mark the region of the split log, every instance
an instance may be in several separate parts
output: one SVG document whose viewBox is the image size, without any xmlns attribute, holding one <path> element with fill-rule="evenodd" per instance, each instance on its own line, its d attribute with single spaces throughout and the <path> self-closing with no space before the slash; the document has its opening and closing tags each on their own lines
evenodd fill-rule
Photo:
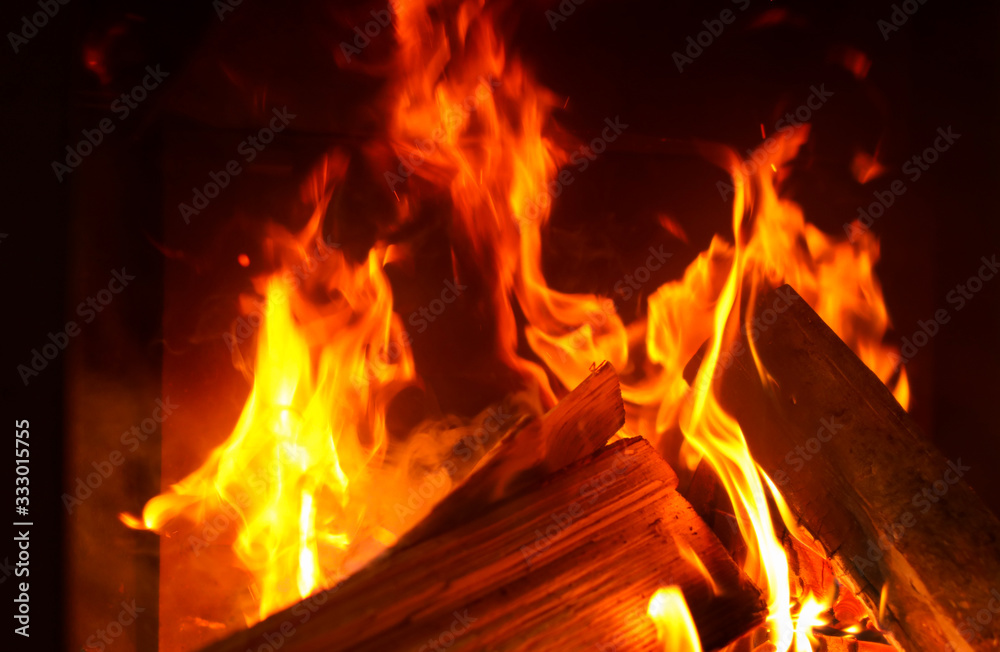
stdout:
<svg viewBox="0 0 1000 652">
<path fill-rule="evenodd" d="M 707 459 L 701 459 L 687 488 L 681 492 L 699 515 L 718 538 L 732 558 L 741 565 L 747 557 L 748 548 L 739 530 L 733 506 L 725 488 Z"/>
<path fill-rule="evenodd" d="M 962 478 L 960 460 L 949 461 L 926 439 L 884 385 L 788 285 L 763 296 L 753 309 L 761 332 L 754 346 L 772 382 L 764 389 L 744 332 L 738 345 L 720 358 L 725 367 L 716 384 L 722 406 L 740 423 L 754 458 L 776 482 L 793 513 L 824 548 L 842 580 L 847 578 L 871 611 L 877 614 L 882 590 L 887 591 L 884 622 L 880 623 L 906 650 L 993 650 L 1000 647 L 1000 618 L 989 608 L 1000 609 L 1000 522 Z"/>
<path fill-rule="evenodd" d="M 778 523 L 778 538 L 784 548 L 789 567 L 789 576 L 794 579 L 791 588 L 792 601 L 801 601 L 808 597 L 829 601 L 831 606 L 826 615 L 830 623 L 829 627 L 814 629 L 813 634 L 819 639 L 818 650 L 865 650 L 889 652 L 895 649 L 872 624 L 877 620 L 875 613 L 869 610 L 853 591 L 837 581 L 834 567 L 822 552 L 822 544 L 801 529 L 794 534 Z M 699 464 L 686 491 L 682 492 L 693 508 L 713 531 L 733 558 L 739 563 L 746 557 L 747 548 L 738 528 L 732 504 L 720 480 L 707 459 L 703 459 Z M 745 649 L 734 648 L 729 652 L 758 652 L 751 642 Z M 847 634 L 848 628 L 862 628 L 856 636 Z"/>
<path fill-rule="evenodd" d="M 550 474 L 602 448 L 625 423 L 625 414 L 618 377 L 611 363 L 603 362 L 583 381 L 540 419 L 518 421 L 476 466 L 475 470 L 416 526 L 401 539 L 396 547 L 406 547 L 447 530 L 486 509 L 489 505 L 532 481 Z"/>
<path fill-rule="evenodd" d="M 478 650 L 626 650 L 651 651 L 660 649 L 653 623 L 645 616 L 649 598 L 661 586 L 678 585 L 682 589 L 706 650 L 718 648 L 763 621 L 766 610 L 760 595 L 676 489 L 677 477 L 644 439 L 621 440 L 533 484 L 463 524 L 406 548 L 393 548 L 344 582 L 209 648 L 205 652 L 244 652 L 280 640 L 284 652 L 419 650 L 445 648 L 455 652 Z M 682 548 L 693 550 L 720 591 L 716 596 L 698 568 L 685 558 Z"/>
</svg>

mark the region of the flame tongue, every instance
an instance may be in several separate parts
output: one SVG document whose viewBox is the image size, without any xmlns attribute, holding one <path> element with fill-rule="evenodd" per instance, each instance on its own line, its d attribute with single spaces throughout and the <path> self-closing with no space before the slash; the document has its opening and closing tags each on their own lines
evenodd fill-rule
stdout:
<svg viewBox="0 0 1000 652">
<path fill-rule="evenodd" d="M 786 651 L 795 637 L 786 557 L 775 536 L 763 480 L 736 422 L 717 404 L 712 382 L 722 353 L 739 334 L 741 295 L 788 281 L 886 383 L 899 371 L 893 350 L 881 343 L 889 321 L 873 268 L 879 254 L 876 240 L 864 232 L 853 242 L 828 236 L 806 222 L 799 207 L 777 195 L 786 166 L 809 134 L 805 128 L 772 136 L 777 146 L 751 176 L 743 173 L 740 160 L 728 150 L 706 152 L 733 176 L 732 242 L 718 235 L 677 281 L 666 283 L 648 296 L 646 315 L 625 326 L 610 299 L 590 294 L 569 294 L 550 287 L 542 270 L 542 236 L 550 212 L 549 184 L 570 156 L 555 142 L 550 114 L 557 101 L 501 46 L 493 29 L 496 18 L 483 2 L 464 1 L 447 10 L 428 0 L 400 0 L 396 14 L 399 51 L 391 86 L 388 138 L 401 166 L 385 174 L 405 216 L 424 195 L 448 193 L 453 207 L 451 235 L 456 276 L 470 272 L 484 283 L 496 329 L 496 357 L 519 373 L 539 404 L 551 405 L 563 388 L 575 386 L 595 363 L 608 360 L 629 375 L 621 390 L 629 408 L 629 426 L 666 450 L 668 433 L 683 432 L 682 462 L 693 465 L 705 457 L 716 470 L 734 504 L 740 529 L 750 548 L 745 570 L 768 594 L 774 643 Z M 394 541 L 411 522 L 391 513 L 412 487 L 408 455 L 437 467 L 451 445 L 446 437 L 413 437 L 428 444 L 420 454 L 391 445 L 385 429 L 386 406 L 397 390 L 416 376 L 403 325 L 393 312 L 393 295 L 383 270 L 388 248 L 378 243 L 361 264 L 350 264 L 339 251 L 331 251 L 302 288 L 281 269 L 257 281 L 268 307 L 258 338 L 252 389 L 233 433 L 197 470 L 146 505 L 141 526 L 158 530 L 181 513 L 201 520 L 214 509 L 235 510 L 242 525 L 233 548 L 256 582 L 259 602 L 249 620 L 261 618 L 337 580 Z M 275 228 L 271 244 L 287 269 L 319 232 L 326 205 L 319 192 L 344 171 L 336 160 L 316 177 L 314 216 L 302 233 L 294 236 Z M 686 613 L 680 591 L 667 591 L 650 603 L 650 613 L 659 624 L 669 613 Z M 683 380 L 684 366 L 706 340 L 710 343 L 693 387 Z M 689 614 L 675 641 L 698 642 Z M 894 391 L 906 406 L 906 377 L 900 373 Z M 675 222 L 661 217 L 665 229 L 684 235 Z M 519 322 L 533 357 L 524 358 Z"/>
<path fill-rule="evenodd" d="M 656 626 L 658 639 L 662 644 L 662 649 L 666 652 L 670 652 L 683 650 L 687 652 L 701 652 L 702 649 L 696 628 L 684 597 L 679 588 L 675 586 L 669 586 L 658 590 L 651 598 L 648 606 L 647 613 Z"/>
<path fill-rule="evenodd" d="M 372 499 L 379 477 L 393 470 L 382 465 L 388 449 L 383 410 L 398 383 L 413 379 L 413 366 L 398 318 L 392 312 L 392 294 L 381 267 L 383 252 L 373 249 L 364 263 L 351 266 L 339 251 L 329 250 L 314 278 L 326 286 L 328 301 L 317 305 L 306 298 L 315 295 L 315 286 L 296 287 L 285 274 L 275 274 L 260 281 L 267 308 L 258 336 L 253 386 L 233 433 L 199 469 L 148 503 L 143 513 L 144 526 L 155 530 L 182 513 L 199 516 L 218 508 L 236 512 L 242 526 L 233 547 L 238 557 L 254 577 L 260 603 L 251 620 L 267 615 L 335 581 L 350 566 L 365 562 L 372 552 L 371 539 L 385 538 L 380 523 L 389 522 L 389 506 Z M 318 229 L 311 228 L 298 239 L 275 237 L 273 244 L 291 254 Z"/>
</svg>

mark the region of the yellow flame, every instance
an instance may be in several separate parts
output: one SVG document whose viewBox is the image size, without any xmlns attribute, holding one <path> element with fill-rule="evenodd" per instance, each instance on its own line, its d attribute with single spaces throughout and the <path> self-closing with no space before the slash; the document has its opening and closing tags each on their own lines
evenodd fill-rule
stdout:
<svg viewBox="0 0 1000 652">
<path fill-rule="evenodd" d="M 829 608 L 809 594 L 803 602 L 795 623 L 795 652 L 812 652 L 814 643 L 818 642 L 812 632 L 812 628 L 827 624 L 828 620 L 820 617 Z"/>
<path fill-rule="evenodd" d="M 546 406 L 586 376 L 592 364 L 607 360 L 628 374 L 622 385 L 631 430 L 665 446 L 670 433 L 683 432 L 681 460 L 692 465 L 704 458 L 713 466 L 730 496 L 749 552 L 744 569 L 767 593 L 773 642 L 785 651 L 814 614 L 792 620 L 787 558 L 775 535 L 765 484 L 737 423 L 718 403 L 714 385 L 722 357 L 740 334 L 742 300 L 787 281 L 907 406 L 910 387 L 893 349 L 882 342 L 890 321 L 873 268 L 879 257 L 878 241 L 866 230 L 848 238 L 828 235 L 806 222 L 800 208 L 777 193 L 790 163 L 809 134 L 806 127 L 774 134 L 766 162 L 747 173 L 733 151 L 705 149 L 732 177 L 733 206 L 730 239 L 717 235 L 679 278 L 649 292 L 643 317 L 624 325 L 611 298 L 552 289 L 543 273 L 542 242 L 552 206 L 551 184 L 572 155 L 550 114 L 560 104 L 499 41 L 497 4 L 466 0 L 447 6 L 435 0 L 398 0 L 395 15 L 398 50 L 388 84 L 388 137 L 394 171 L 386 175 L 405 221 L 421 199 L 445 196 L 452 202 L 452 259 L 456 278 L 470 275 L 485 287 L 497 359 L 517 372 L 535 403 Z M 312 182 L 315 210 L 309 224 L 295 236 L 275 228 L 270 244 L 278 259 L 275 271 L 256 280 L 268 308 L 257 339 L 252 389 L 233 432 L 199 468 L 146 505 L 141 521 L 123 514 L 127 525 L 160 530 L 180 514 L 202 522 L 211 511 L 225 507 L 240 515 L 234 551 L 253 578 L 260 599 L 251 620 L 263 617 L 343 577 L 392 543 L 422 512 L 396 519 L 399 503 L 416 482 L 411 467 L 439 465 L 450 445 L 441 426 L 412 439 L 420 452 L 392 445 L 385 428 L 386 406 L 400 388 L 417 376 L 383 266 L 406 259 L 406 247 L 378 242 L 359 264 L 333 250 L 302 287 L 286 274 L 321 232 L 330 184 L 342 178 L 345 162 L 331 156 Z M 659 591 L 649 604 L 653 620 L 682 621 L 677 645 L 697 645 L 697 636 L 679 589 Z M 709 344 L 693 385 L 684 381 L 683 368 L 705 342 Z M 687 235 L 671 218 L 660 217 L 665 230 L 687 242 Z M 438 499 L 451 487 L 447 481 L 430 492 Z M 534 357 L 521 356 L 522 334 Z"/>
<path fill-rule="evenodd" d="M 720 595 L 720 589 L 708 570 L 697 553 L 686 540 L 679 538 L 675 540 L 681 557 L 698 570 L 708 585 L 714 595 Z"/>
<path fill-rule="evenodd" d="M 392 311 L 392 293 L 382 268 L 383 250 L 376 248 L 358 266 L 349 262 L 339 250 L 327 249 L 314 274 L 300 288 L 284 270 L 257 279 L 267 307 L 258 336 L 252 388 L 240 417 L 229 439 L 213 451 L 201 467 L 144 506 L 142 524 L 147 529 L 161 529 L 180 514 L 202 523 L 212 511 L 227 508 L 238 515 L 239 529 L 232 549 L 253 576 L 260 602 L 247 617 L 251 623 L 331 584 L 378 552 L 388 538 L 386 524 L 395 526 L 390 503 L 373 500 L 381 483 L 391 483 L 398 470 L 384 463 L 388 448 L 384 413 L 388 401 L 401 384 L 414 378 L 413 364 L 398 317 Z M 296 237 L 275 229 L 271 243 L 287 265 L 300 258 L 319 233 L 325 201 L 319 204 L 309 225 Z M 317 304 L 313 297 L 320 288 L 329 300 Z M 126 517 L 127 524 L 138 525 L 135 518 Z"/>
<path fill-rule="evenodd" d="M 909 387 L 894 350 L 881 342 L 890 322 L 873 268 L 879 256 L 877 240 L 867 231 L 853 238 L 828 236 L 806 222 L 799 206 L 779 196 L 778 187 L 808 133 L 808 127 L 777 133 L 766 162 L 748 173 L 731 150 L 706 150 L 733 178 L 732 245 L 718 237 L 687 269 L 682 279 L 664 284 L 647 298 L 648 317 L 625 327 L 611 300 L 594 295 L 562 293 L 550 287 L 542 271 L 541 235 L 552 208 L 547 189 L 570 154 L 545 133 L 552 125 L 548 114 L 559 103 L 533 81 L 516 59 L 507 55 L 492 33 L 490 13 L 477 3 L 464 3 L 460 26 L 469 31 L 452 40 L 447 55 L 439 44 L 434 70 L 418 79 L 423 99 L 409 94 L 396 118 L 410 130 L 394 142 L 398 151 L 406 152 L 408 139 L 427 138 L 442 114 L 440 98 L 457 98 L 470 93 L 474 81 L 489 75 L 497 85 L 476 107 L 476 138 L 448 138 L 438 150 L 434 168 L 416 174 L 450 188 L 457 222 L 483 262 L 483 274 L 497 279 L 494 295 L 503 359 L 546 388 L 533 363 L 519 358 L 511 294 L 526 319 L 525 341 L 564 388 L 577 384 L 593 363 L 608 359 L 618 368 L 634 371 L 622 387 L 634 430 L 657 442 L 666 433 L 680 428 L 686 441 L 680 459 L 693 463 L 704 457 L 714 466 L 735 506 L 738 524 L 749 545 L 746 572 L 768 592 L 773 639 L 779 649 L 787 649 L 794 640 L 787 560 L 775 533 L 764 484 L 737 423 L 718 404 L 713 389 L 721 355 L 739 335 L 742 296 L 748 289 L 752 295 L 787 281 L 884 382 L 893 383 L 897 399 L 906 407 Z M 682 377 L 686 363 L 707 339 L 709 346 L 692 388 Z M 645 341 L 645 362 L 630 353 Z M 438 75 L 449 55 L 449 76 Z M 476 52 L 464 51 L 475 34 Z M 761 366 L 751 342 L 749 355 Z"/>
<path fill-rule="evenodd" d="M 670 586 L 657 590 L 651 598 L 646 612 L 656 625 L 658 641 L 662 643 L 662 649 L 666 652 L 701 652 L 702 649 L 696 628 L 685 599 L 679 587 L 675 586 Z"/>
</svg>

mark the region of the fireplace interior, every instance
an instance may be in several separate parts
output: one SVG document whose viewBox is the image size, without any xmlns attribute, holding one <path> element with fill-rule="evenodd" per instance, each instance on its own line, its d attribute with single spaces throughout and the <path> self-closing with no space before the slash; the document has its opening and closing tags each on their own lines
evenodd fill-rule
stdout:
<svg viewBox="0 0 1000 652">
<path fill-rule="evenodd" d="M 19 60 L 12 109 L 26 127 L 7 171 L 25 190 L 19 219 L 50 209 L 64 216 L 15 228 L 47 246 L 10 255 L 36 274 L 14 294 L 39 320 L 21 324 L 27 341 L 71 316 L 119 270 L 134 279 L 97 313 L 37 387 L 56 416 L 49 456 L 60 564 L 39 578 L 64 592 L 48 649 L 100 649 L 93 635 L 132 600 L 145 611 L 113 641 L 114 650 L 257 650 L 279 635 L 286 649 L 415 649 L 430 639 L 444 649 L 693 649 L 767 650 L 798 632 L 796 650 L 994 649 L 999 631 L 987 603 L 1000 543 L 988 540 L 1000 508 L 1000 439 L 992 400 L 1000 391 L 1000 287 L 986 278 L 1000 242 L 990 189 L 997 178 L 997 6 L 854 3 L 825 8 L 806 2 L 492 1 L 231 3 L 154 6 L 127 1 L 71 6 Z M 765 516 L 788 571 L 792 608 L 777 616 L 767 546 L 749 533 Z M 109 116 L 116 128 L 59 183 L 51 166 L 81 134 Z M 889 533 L 893 550 L 875 543 L 878 582 L 827 545 L 840 534 L 864 556 L 872 533 Z M 982 588 L 987 600 L 937 612 L 899 587 L 901 576 L 923 597 Z M 840 448 L 837 428 L 810 444 L 804 416 L 833 420 L 865 446 Z M 152 68 L 163 78 L 124 118 L 114 107 Z M 329 450 L 317 459 L 303 437 L 282 443 L 279 433 L 313 431 L 318 418 Z M 975 578 L 960 582 L 920 563 L 939 551 Z M 879 438 L 908 445 L 894 465 L 878 467 Z M 719 434 L 744 433 L 759 473 Z M 878 515 L 860 526 L 838 509 L 855 500 Z M 607 472 L 608 488 L 574 516 L 594 477 Z M 302 537 L 293 550 L 279 547 L 286 525 Z M 828 480 L 828 496 L 810 496 L 809 478 Z M 114 470 L 93 486 L 86 478 L 107 461 Z M 765 313 L 778 295 L 792 310 Z M 917 614 L 946 620 L 921 630 Z M 819 517 L 802 505 L 831 501 Z M 297 634 L 281 633 L 292 612 Z"/>
</svg>

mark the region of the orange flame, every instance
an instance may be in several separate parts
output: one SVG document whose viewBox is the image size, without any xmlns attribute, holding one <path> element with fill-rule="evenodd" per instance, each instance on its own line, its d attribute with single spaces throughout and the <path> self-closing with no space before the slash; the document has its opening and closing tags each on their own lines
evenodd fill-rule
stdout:
<svg viewBox="0 0 1000 652">
<path fill-rule="evenodd" d="M 656 626 L 658 641 L 662 643 L 662 649 L 666 652 L 684 651 L 689 652 L 701 652 L 702 649 L 695 625 L 682 592 L 677 586 L 670 586 L 660 589 L 652 596 L 649 602 L 647 613 Z"/>
<path fill-rule="evenodd" d="M 720 595 L 720 589 L 701 559 L 691 545 L 686 540 L 678 538 L 675 541 L 680 556 L 699 572 L 714 595 Z"/>
<path fill-rule="evenodd" d="M 798 615 L 795 620 L 795 629 L 796 643 L 795 652 L 812 652 L 813 646 L 817 641 L 812 632 L 812 628 L 827 624 L 828 620 L 822 617 L 823 613 L 829 609 L 829 605 L 825 605 L 810 595 L 806 597 L 801 606 Z"/>
<path fill-rule="evenodd" d="M 388 449 L 383 409 L 398 383 L 411 379 L 415 373 L 408 349 L 401 347 L 394 360 L 382 357 L 402 340 L 402 325 L 392 311 L 392 294 L 382 268 L 383 250 L 372 249 L 363 265 L 350 265 L 339 251 L 332 250 L 323 265 L 325 288 L 333 299 L 326 305 L 315 305 L 281 273 L 266 277 L 259 282 L 268 307 L 258 338 L 253 387 L 231 437 L 197 470 L 145 506 L 142 523 L 155 530 L 183 512 L 213 510 L 224 502 L 239 513 L 242 526 L 234 546 L 239 559 L 254 575 L 260 597 L 260 618 L 308 595 L 338 578 L 322 572 L 368 560 L 356 544 L 381 537 L 379 522 L 389 522 L 385 506 L 373 501 L 378 471 Z M 304 245 L 317 232 L 323 204 L 297 244 Z M 276 245 L 291 246 L 296 243 L 275 240 Z"/>
<path fill-rule="evenodd" d="M 456 18 L 458 38 L 450 41 L 453 59 L 447 61 L 446 46 L 437 46 L 431 60 L 410 59 L 424 71 L 407 77 L 407 92 L 397 108 L 394 147 L 405 154 L 410 143 L 433 137 L 434 128 L 483 77 L 495 80 L 492 94 L 477 93 L 476 119 L 460 123 L 431 155 L 432 165 L 417 170 L 417 176 L 450 189 L 459 233 L 477 254 L 483 275 L 492 279 L 502 359 L 534 381 L 548 401 L 548 385 L 535 363 L 519 358 L 512 295 L 525 319 L 525 341 L 564 388 L 580 382 L 592 364 L 608 359 L 619 369 L 643 369 L 637 379 L 622 384 L 636 430 L 656 441 L 666 432 L 678 428 L 684 433 L 688 459 L 707 457 L 721 477 L 736 507 L 740 527 L 751 548 L 746 571 L 769 592 L 774 638 L 781 650 L 794 642 L 787 560 L 775 536 L 764 484 L 737 424 L 718 406 L 711 388 L 721 351 L 737 336 L 741 292 L 790 282 L 835 331 L 884 382 L 894 382 L 897 397 L 905 406 L 909 389 L 891 348 L 881 344 L 889 320 L 873 268 L 879 256 L 877 241 L 866 232 L 853 243 L 827 235 L 806 222 L 799 207 L 777 195 L 786 167 L 808 135 L 808 127 L 775 135 L 778 146 L 752 175 L 746 175 L 732 152 L 707 152 L 729 170 L 734 182 L 733 246 L 717 237 L 679 281 L 665 284 L 648 298 L 648 318 L 625 327 L 609 299 L 592 295 L 566 294 L 550 288 L 542 271 L 541 235 L 552 207 L 548 189 L 568 155 L 546 131 L 552 128 L 549 114 L 557 101 L 533 81 L 516 59 L 509 59 L 493 34 L 490 15 L 478 3 L 466 2 Z M 706 339 L 711 343 L 693 388 L 683 380 L 683 367 Z M 632 345 L 644 341 L 647 364 L 631 359 Z M 400 29 L 407 52 L 418 49 L 405 44 L 414 27 Z M 646 407 L 656 408 L 655 423 L 648 420 Z M 422 21 L 425 37 L 430 23 Z"/>
<path fill-rule="evenodd" d="M 520 374 L 527 392 L 546 407 L 587 375 L 592 364 L 606 360 L 628 373 L 622 387 L 631 429 L 658 444 L 682 432 L 681 460 L 692 465 L 704 458 L 714 467 L 732 500 L 741 532 L 748 543 L 747 574 L 768 593 L 772 642 L 786 651 L 815 615 L 811 606 L 793 620 L 787 559 L 775 535 L 765 484 L 737 424 L 717 403 L 713 385 L 723 354 L 741 332 L 740 297 L 788 282 L 907 406 L 909 387 L 892 349 L 881 342 L 890 322 L 873 268 L 879 257 L 878 243 L 869 232 L 851 241 L 827 235 L 805 221 L 801 208 L 778 194 L 789 164 L 808 135 L 808 127 L 771 135 L 778 147 L 749 175 L 731 150 L 704 149 L 733 178 L 732 242 L 718 235 L 681 276 L 648 294 L 645 316 L 625 325 L 610 298 L 551 289 L 542 270 L 542 240 L 552 205 L 551 185 L 569 157 L 550 115 L 559 101 L 536 81 L 517 58 L 508 56 L 496 33 L 497 18 L 483 1 L 467 0 L 448 11 L 429 0 L 401 0 L 396 3 L 397 58 L 390 86 L 388 139 L 399 164 L 384 175 L 405 217 L 423 196 L 447 193 L 453 206 L 452 247 L 455 275 L 472 274 L 488 284 L 498 359 Z M 413 480 L 405 459 L 415 455 L 439 464 L 449 445 L 448 436 L 416 438 L 428 446 L 424 452 L 394 450 L 385 430 L 385 412 L 390 398 L 417 375 L 383 266 L 406 256 L 404 248 L 375 244 L 364 262 L 355 265 L 335 250 L 303 287 L 291 286 L 281 270 L 301 261 L 306 247 L 321 231 L 326 202 L 317 190 L 316 209 L 308 226 L 295 237 L 275 229 L 272 241 L 280 269 L 257 280 L 269 307 L 258 337 L 252 389 L 233 433 L 200 468 L 146 505 L 141 522 L 124 517 L 132 526 L 159 529 L 181 513 L 197 519 L 224 503 L 237 510 L 243 523 L 233 548 L 258 585 L 259 603 L 249 621 L 263 617 L 345 576 L 395 540 L 420 514 L 405 522 L 388 517 Z M 680 591 L 673 587 L 659 591 L 648 606 L 668 649 L 696 649 L 698 639 Z M 707 350 L 693 386 L 685 382 L 682 369 L 707 340 Z M 661 216 L 661 225 L 684 242 L 688 236 L 673 219 Z M 323 172 L 315 186 L 322 190 L 344 165 Z M 518 313 L 523 316 L 523 338 L 536 358 L 523 358 Z M 451 487 L 447 481 L 436 490 L 439 498 Z"/>
</svg>

